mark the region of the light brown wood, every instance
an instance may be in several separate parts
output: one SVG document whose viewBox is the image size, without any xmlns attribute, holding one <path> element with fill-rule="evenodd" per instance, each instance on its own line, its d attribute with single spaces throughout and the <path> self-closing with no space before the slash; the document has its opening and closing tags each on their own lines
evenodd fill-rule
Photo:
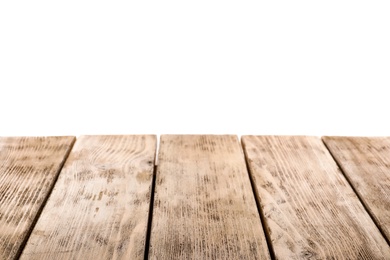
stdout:
<svg viewBox="0 0 390 260">
<path fill-rule="evenodd" d="M 161 140 L 156 178 L 156 185 L 149 254 L 149 259 L 269 259 L 269 254 L 254 196 L 247 171 L 243 154 L 236 136 L 180 136 L 162 135 Z"/>
<path fill-rule="evenodd" d="M 143 259 L 144 255 L 152 181 L 156 144 L 156 136 L 82 136 L 77 141 L 73 150 L 63 168 L 51 195 L 32 233 L 22 254 L 21 259 Z"/>
<path fill-rule="evenodd" d="M 355 190 L 371 215 L 387 239 L 389 244 L 390 239 L 390 137 L 385 138 L 353 137 L 323 137 L 323 140 Z"/>
<path fill-rule="evenodd" d="M 22 248 L 39 213 L 51 190 L 59 172 L 71 148 L 75 137 L 0 137 L 0 259 L 15 259 L 20 253 Z"/>
<path fill-rule="evenodd" d="M 257 191 L 256 191 L 261 200 L 260 204 L 265 216 L 265 223 L 271 239 L 273 248 L 277 259 L 390 259 L 390 248 L 336 164 L 320 139 L 315 137 L 263 136 L 244 136 L 242 139 L 249 166 Z"/>
</svg>

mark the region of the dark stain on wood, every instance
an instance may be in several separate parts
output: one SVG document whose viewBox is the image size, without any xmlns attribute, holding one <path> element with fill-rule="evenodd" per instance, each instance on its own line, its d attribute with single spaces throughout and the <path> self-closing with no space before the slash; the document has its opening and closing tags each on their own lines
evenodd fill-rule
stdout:
<svg viewBox="0 0 390 260">
<path fill-rule="evenodd" d="M 0 231 L 0 259 L 13 259 L 19 255 L 32 227 L 42 208 L 55 182 L 60 169 L 70 150 L 75 139 L 75 137 L 0 137 Z"/>
<path fill-rule="evenodd" d="M 344 173 L 347 179 L 352 186 L 367 210 L 390 245 L 390 166 L 390 137 L 323 137 L 324 142 Z"/>
<path fill-rule="evenodd" d="M 143 259 L 146 240 L 146 234 L 152 178 L 147 178 L 153 174 L 156 143 L 156 136 L 82 136 L 77 141 L 74 148 L 62 170 L 60 176 L 49 200 L 39 219 L 23 252 L 20 259 L 55 259 L 59 257 L 67 259 L 110 259 L 114 258 L 129 259 Z"/>
<path fill-rule="evenodd" d="M 281 259 L 329 259 L 344 256 L 353 259 L 390 259 L 390 248 L 372 221 L 362 205 L 319 138 L 313 137 L 269 136 L 244 136 L 242 140 L 250 171 L 255 184 L 267 225 L 267 230 L 271 239 L 276 258 Z"/>
<path fill-rule="evenodd" d="M 149 259 L 269 259 L 269 254 L 253 194 L 244 159 L 237 137 L 233 136 L 169 136 L 161 136 L 158 170 L 156 176 L 156 186 L 149 252 Z"/>
</svg>

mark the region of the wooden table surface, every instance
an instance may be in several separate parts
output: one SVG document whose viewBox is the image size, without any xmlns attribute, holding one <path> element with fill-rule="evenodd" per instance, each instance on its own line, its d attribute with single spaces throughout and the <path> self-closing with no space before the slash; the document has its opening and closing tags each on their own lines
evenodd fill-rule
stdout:
<svg viewBox="0 0 390 260">
<path fill-rule="evenodd" d="M 390 137 L 331 137 L 285 136 L 243 136 L 240 141 L 235 135 L 161 135 L 157 157 L 157 137 L 152 135 L 125 135 L 115 136 L 48 137 L 0 137 L 0 259 L 239 259 L 390 259 Z"/>
</svg>

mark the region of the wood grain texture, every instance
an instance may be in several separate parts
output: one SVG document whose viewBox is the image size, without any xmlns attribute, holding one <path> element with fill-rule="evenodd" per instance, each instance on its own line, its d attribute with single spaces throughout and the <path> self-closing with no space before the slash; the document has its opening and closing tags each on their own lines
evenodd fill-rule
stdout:
<svg viewBox="0 0 390 260">
<path fill-rule="evenodd" d="M 320 139 L 315 137 L 261 136 L 244 136 L 242 139 L 249 166 L 258 194 L 261 199 L 260 205 L 265 216 L 265 221 L 277 259 L 390 259 L 390 248 L 343 175 Z"/>
<path fill-rule="evenodd" d="M 30 237 L 20 259 L 143 259 L 145 246 L 151 190 L 156 144 L 156 136 L 82 136 L 77 141 L 73 150 L 63 168 L 51 195 Z"/>
<path fill-rule="evenodd" d="M 242 151 L 236 136 L 179 136 L 163 135 L 161 139 L 157 170 L 154 206 L 149 253 L 149 259 L 269 259 L 269 254 L 255 200 Z"/>
<path fill-rule="evenodd" d="M 23 245 L 39 213 L 51 190 L 61 168 L 71 148 L 74 141 L 74 137 L 0 137 L 0 259 L 14 259 L 19 255 Z"/>
<path fill-rule="evenodd" d="M 323 140 L 328 148 L 359 196 L 369 212 L 385 236 L 388 242 L 390 241 L 390 137 L 383 138 L 361 137 L 323 137 Z"/>
</svg>

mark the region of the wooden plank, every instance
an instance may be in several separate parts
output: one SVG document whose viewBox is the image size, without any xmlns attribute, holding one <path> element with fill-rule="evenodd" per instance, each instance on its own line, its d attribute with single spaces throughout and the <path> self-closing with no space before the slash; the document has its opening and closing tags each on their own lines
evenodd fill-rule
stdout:
<svg viewBox="0 0 390 260">
<path fill-rule="evenodd" d="M 179 136 L 163 135 L 161 139 L 156 178 L 156 186 L 149 253 L 149 259 L 269 259 L 269 254 L 255 200 L 242 151 L 236 136 Z"/>
<path fill-rule="evenodd" d="M 256 191 L 261 200 L 260 204 L 265 216 L 265 223 L 271 239 L 276 259 L 338 259 L 342 258 L 353 259 L 390 259 L 390 248 L 343 175 L 320 139 L 315 137 L 265 136 L 244 136 L 242 139 L 250 171 L 256 187 Z"/>
<path fill-rule="evenodd" d="M 20 259 L 143 259 L 145 248 L 151 190 L 156 144 L 156 136 L 82 136 L 77 141 L 73 150 L 63 168 L 51 195 L 32 233 Z"/>
<path fill-rule="evenodd" d="M 13 259 L 18 257 L 35 221 L 53 186 L 59 172 L 71 148 L 74 141 L 74 137 L 0 137 L 0 259 Z"/>
<path fill-rule="evenodd" d="M 366 208 L 385 236 L 388 242 L 390 241 L 390 137 L 383 138 L 353 137 L 323 137 L 323 140 L 337 162 L 361 199 Z"/>
</svg>

